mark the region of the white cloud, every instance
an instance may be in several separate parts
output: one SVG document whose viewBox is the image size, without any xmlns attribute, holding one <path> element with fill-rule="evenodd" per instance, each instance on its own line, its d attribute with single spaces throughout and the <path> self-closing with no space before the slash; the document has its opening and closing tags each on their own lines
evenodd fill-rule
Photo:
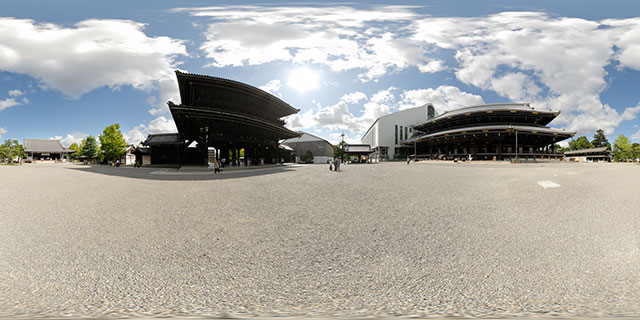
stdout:
<svg viewBox="0 0 640 320">
<path fill-rule="evenodd" d="M 143 32 L 144 24 L 126 20 L 84 20 L 70 28 L 50 23 L 39 23 L 26 19 L 0 18 L 0 70 L 32 76 L 40 81 L 40 87 L 57 90 L 71 98 L 76 98 L 96 88 L 107 86 L 115 90 L 121 86 L 130 86 L 142 90 L 160 89 L 161 104 L 166 103 L 164 90 L 176 84 L 172 70 L 179 64 L 175 59 L 179 55 L 187 55 L 183 42 L 167 37 L 149 37 Z M 168 81 L 174 83 L 169 86 Z"/>
<path fill-rule="evenodd" d="M 15 89 L 13 90 L 8 91 L 9 96 L 10 97 L 3 100 L 0 100 L 0 111 L 7 108 L 20 105 L 23 104 L 27 104 L 30 102 L 28 98 L 24 97 L 21 98 L 23 99 L 15 100 L 19 97 L 25 93 L 17 89 Z"/>
<path fill-rule="evenodd" d="M 145 126 L 143 125 L 138 125 L 132 129 L 128 132 L 123 134 L 123 136 L 127 144 L 131 144 L 138 145 L 143 141 L 146 139 L 147 135 L 148 134 Z"/>
<path fill-rule="evenodd" d="M 640 70 L 640 19 L 592 21 L 574 18 L 552 17 L 544 13 L 528 12 L 505 12 L 485 17 L 463 18 L 432 18 L 416 19 L 414 26 L 416 30 L 411 39 L 424 42 L 428 46 L 454 50 L 458 65 L 455 72 L 457 78 L 464 83 L 495 92 L 514 102 L 531 102 L 535 108 L 561 110 L 561 115 L 553 124 L 564 124 L 570 129 L 582 132 L 591 132 L 600 128 L 610 133 L 623 121 L 629 119 L 629 113 L 637 113 L 633 109 L 625 110 L 620 114 L 614 109 L 602 103 L 598 95 L 606 89 L 605 68 L 613 59 L 617 59 L 621 66 Z"/>
<path fill-rule="evenodd" d="M 163 116 L 160 116 L 155 119 L 150 121 L 147 125 L 141 124 L 136 126 L 126 133 L 123 136 L 128 144 L 134 144 L 138 145 L 142 141 L 146 140 L 146 139 L 149 134 L 167 133 L 172 133 L 177 132 L 177 128 L 173 119 L 168 119 Z"/>
<path fill-rule="evenodd" d="M 299 64 L 310 63 L 323 64 L 335 71 L 365 69 L 358 77 L 363 81 L 374 80 L 389 72 L 404 69 L 411 66 L 418 68 L 422 72 L 436 72 L 444 70 L 443 62 L 424 55 L 424 48 L 417 42 L 397 33 L 407 32 L 409 24 L 416 16 L 411 7 L 401 6 L 393 6 L 373 7 L 369 10 L 344 6 L 328 7 L 219 6 L 202 8 L 184 8 L 174 10 L 190 12 L 193 16 L 208 17 L 213 19 L 205 33 L 206 41 L 199 47 L 211 61 L 211 65 L 215 67 L 257 65 L 275 61 L 289 61 Z M 378 26 L 382 22 L 395 26 L 392 28 Z"/>
<path fill-rule="evenodd" d="M 0 128 L 0 142 L 1 140 L 3 135 L 7 133 L 9 131 L 5 128 Z"/>
<path fill-rule="evenodd" d="M 274 80 L 271 80 L 266 84 L 262 86 L 259 87 L 259 90 L 260 89 L 275 95 L 280 89 L 282 84 L 281 85 L 281 81 L 277 79 L 272 79 Z"/>
<path fill-rule="evenodd" d="M 631 136 L 631 138 L 636 140 L 640 140 L 640 131 L 639 129 L 636 133 Z"/>
<path fill-rule="evenodd" d="M 23 92 L 17 89 L 13 89 L 15 90 L 11 90 L 8 92 L 9 96 L 14 97 L 15 97 L 19 96 L 23 94 Z"/>
<path fill-rule="evenodd" d="M 350 104 L 356 104 L 360 101 L 367 98 L 366 94 L 358 91 L 358 92 L 349 93 L 342 96 L 341 99 L 342 100 Z"/>
<path fill-rule="evenodd" d="M 599 124 L 608 133 L 628 118 L 622 116 L 626 111 L 604 105 L 599 96 L 607 87 L 605 67 L 617 62 L 619 67 L 640 70 L 640 18 L 595 21 L 584 19 L 552 16 L 543 12 L 505 12 L 487 16 L 467 18 L 457 17 L 434 17 L 420 13 L 412 7 L 400 6 L 357 8 L 346 6 L 301 7 L 247 6 L 219 6 L 203 8 L 175 9 L 211 19 L 205 33 L 206 41 L 200 46 L 213 67 L 255 65 L 276 61 L 323 64 L 335 71 L 358 70 L 360 81 L 376 80 L 389 73 L 413 67 L 422 72 L 436 72 L 450 70 L 462 83 L 496 93 L 507 101 L 531 103 L 536 108 L 562 111 L 560 117 L 553 123 L 583 132 L 590 131 Z M 339 116 L 342 106 L 335 105 L 326 110 L 327 116 L 342 118 L 349 122 L 352 118 Z M 442 57 L 452 52 L 456 61 L 446 62 Z M 443 108 L 457 107 L 456 102 L 443 101 Z M 464 100 L 476 104 L 480 99 L 472 98 Z M 345 123 L 341 126 L 353 127 L 354 123 Z"/>
<path fill-rule="evenodd" d="M 612 19 L 603 21 L 602 25 L 613 26 L 616 30 L 621 30 L 621 34 L 616 39 L 614 44 L 620 49 L 616 54 L 615 57 L 620 63 L 622 67 L 628 67 L 636 70 L 640 70 L 640 18 L 632 18 L 630 19 L 626 19 L 616 20 Z"/>
<path fill-rule="evenodd" d="M 339 144 L 343 139 L 342 133 L 338 133 L 330 133 L 328 139 L 326 140 L 335 145 Z M 359 136 L 352 136 L 350 135 L 345 133 L 344 137 L 344 141 L 349 144 L 359 144 L 361 143 L 360 138 Z"/>
<path fill-rule="evenodd" d="M 439 112 L 484 103 L 481 97 L 461 91 L 458 87 L 442 86 L 435 89 L 427 89 L 409 90 L 397 93 L 398 89 L 394 87 L 378 91 L 367 100 L 365 93 L 355 92 L 343 95 L 337 103 L 327 106 L 316 105 L 316 109 L 310 109 L 300 114 L 295 114 L 285 119 L 288 127 L 293 130 L 307 130 L 315 128 L 327 129 L 334 132 L 329 133 L 330 140 L 335 142 L 337 136 L 344 130 L 350 140 L 344 140 L 355 144 L 376 119 L 397 110 L 420 106 L 430 102 L 434 104 Z M 349 106 L 361 102 L 362 108 L 359 114 L 351 111 Z"/>
<path fill-rule="evenodd" d="M 79 132 L 75 132 L 77 133 L 68 134 L 64 137 L 60 136 L 50 137 L 50 139 L 53 139 L 60 140 L 63 146 L 68 147 L 72 144 L 75 143 L 80 144 L 82 140 L 82 139 L 86 138 L 89 134 Z"/>
<path fill-rule="evenodd" d="M 6 98 L 8 99 L 0 100 L 0 110 L 1 110 L 21 104 L 14 99 L 16 98 Z"/>
<path fill-rule="evenodd" d="M 421 106 L 427 103 L 432 103 L 434 107 L 439 113 L 470 106 L 484 104 L 484 99 L 480 96 L 461 91 L 459 88 L 451 86 L 441 86 L 434 89 L 433 88 L 412 90 L 403 91 L 399 109 L 402 110 L 419 106 Z"/>
</svg>

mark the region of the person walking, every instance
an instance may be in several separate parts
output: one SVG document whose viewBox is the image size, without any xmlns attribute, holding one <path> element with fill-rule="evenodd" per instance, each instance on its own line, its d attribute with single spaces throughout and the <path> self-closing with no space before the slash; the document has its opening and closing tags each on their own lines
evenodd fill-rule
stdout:
<svg viewBox="0 0 640 320">
<path fill-rule="evenodd" d="M 217 159 L 214 159 L 214 174 L 218 174 L 216 173 L 220 172 L 220 164 Z"/>
<path fill-rule="evenodd" d="M 410 156 L 408 156 L 407 159 L 407 165 L 409 165 L 411 160 Z"/>
</svg>

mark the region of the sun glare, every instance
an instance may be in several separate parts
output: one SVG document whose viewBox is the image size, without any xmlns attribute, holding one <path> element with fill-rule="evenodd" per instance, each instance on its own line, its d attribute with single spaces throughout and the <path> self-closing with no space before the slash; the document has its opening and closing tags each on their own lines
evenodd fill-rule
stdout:
<svg viewBox="0 0 640 320">
<path fill-rule="evenodd" d="M 319 87 L 319 75 L 315 72 L 307 68 L 299 68 L 301 69 L 292 70 L 289 75 L 288 84 L 291 87 L 295 89 L 299 92 L 304 92 L 310 90 L 315 89 Z"/>
</svg>

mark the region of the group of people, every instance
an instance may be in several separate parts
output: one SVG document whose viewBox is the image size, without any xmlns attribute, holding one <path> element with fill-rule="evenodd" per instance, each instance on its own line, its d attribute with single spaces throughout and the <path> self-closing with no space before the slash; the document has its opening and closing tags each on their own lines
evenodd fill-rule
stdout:
<svg viewBox="0 0 640 320">
<path fill-rule="evenodd" d="M 121 163 L 120 159 L 115 160 L 117 161 L 110 161 L 108 162 L 109 166 L 114 166 L 118 167 L 122 164 Z"/>
<path fill-rule="evenodd" d="M 329 169 L 332 171 L 340 172 L 340 164 L 341 162 L 339 158 L 334 158 L 333 160 L 329 160 L 329 165 L 330 163 Z"/>
</svg>

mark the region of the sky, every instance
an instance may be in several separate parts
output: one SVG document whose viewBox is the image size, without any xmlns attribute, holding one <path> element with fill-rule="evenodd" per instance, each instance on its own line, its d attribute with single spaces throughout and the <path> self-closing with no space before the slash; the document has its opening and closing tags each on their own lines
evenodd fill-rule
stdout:
<svg viewBox="0 0 640 320">
<path fill-rule="evenodd" d="M 232 79 L 258 87 L 281 98 L 301 112 L 284 119 L 290 129 L 309 132 L 337 144 L 343 131 L 347 142 L 357 143 L 378 116 L 432 102 L 438 112 L 486 103 L 525 102 L 537 109 L 562 112 L 549 126 L 569 129 L 591 138 L 596 130 L 602 129 L 612 143 L 621 134 L 640 143 L 640 1 L 606 1 L 404 1 L 331 2 L 155 1 L 61 1 L 5 0 L 0 3 L 0 139 L 58 138 L 67 146 L 89 135 L 98 136 L 107 125 L 118 123 L 128 143 L 139 143 L 149 134 L 177 131 L 166 102 L 180 102 L 174 70 Z"/>
</svg>

